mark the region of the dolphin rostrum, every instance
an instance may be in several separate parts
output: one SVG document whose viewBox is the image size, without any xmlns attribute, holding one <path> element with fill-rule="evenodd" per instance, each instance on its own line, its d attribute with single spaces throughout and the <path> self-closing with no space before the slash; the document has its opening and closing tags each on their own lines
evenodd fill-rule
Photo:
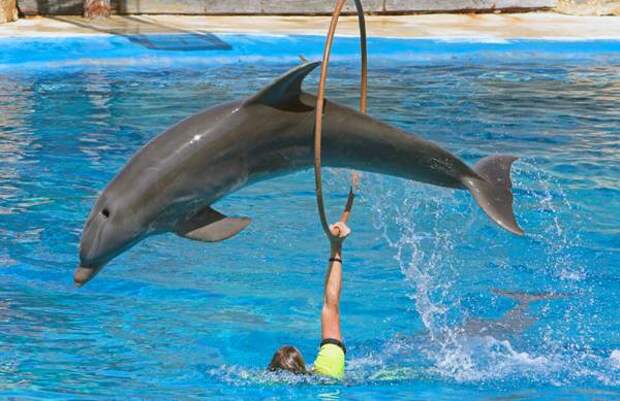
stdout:
<svg viewBox="0 0 620 401">
<path fill-rule="evenodd" d="M 300 90 L 302 81 L 320 62 L 301 64 L 245 100 L 219 105 L 196 114 L 182 121 L 155 138 L 138 151 L 99 196 L 85 224 L 80 243 L 80 264 L 74 275 L 75 284 L 82 285 L 93 277 L 109 261 L 149 235 L 170 232 L 195 240 L 210 242 L 225 240 L 243 230 L 251 219 L 227 217 L 211 208 L 211 204 L 230 193 L 252 183 L 311 167 L 313 158 L 313 130 L 315 97 Z M 323 161 L 326 166 L 351 168 L 396 176 L 444 187 L 469 190 L 479 205 L 493 221 L 508 231 L 519 235 L 523 233 L 513 217 L 510 168 L 516 157 L 497 155 L 483 158 L 472 168 L 439 146 L 341 105 L 326 100 L 323 123 Z"/>
</svg>

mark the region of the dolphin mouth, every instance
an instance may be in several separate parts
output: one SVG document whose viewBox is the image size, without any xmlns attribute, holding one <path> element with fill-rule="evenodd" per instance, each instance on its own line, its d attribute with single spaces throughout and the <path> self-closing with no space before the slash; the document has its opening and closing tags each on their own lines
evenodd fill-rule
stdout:
<svg viewBox="0 0 620 401">
<path fill-rule="evenodd" d="M 85 284 L 90 280 L 99 272 L 100 268 L 94 268 L 88 267 L 78 266 L 74 273 L 74 283 L 77 288 L 81 287 Z"/>
</svg>

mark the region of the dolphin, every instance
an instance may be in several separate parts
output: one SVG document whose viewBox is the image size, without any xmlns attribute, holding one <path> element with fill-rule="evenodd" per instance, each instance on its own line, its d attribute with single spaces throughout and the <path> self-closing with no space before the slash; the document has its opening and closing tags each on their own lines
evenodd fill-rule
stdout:
<svg viewBox="0 0 620 401">
<path fill-rule="evenodd" d="M 301 90 L 303 79 L 321 63 L 312 61 L 295 67 L 249 98 L 216 106 L 193 115 L 173 126 L 149 142 L 135 154 L 98 197 L 83 228 L 79 251 L 80 263 L 74 275 L 76 285 L 82 285 L 92 278 L 111 260 L 148 236 L 168 232 L 193 240 L 212 242 L 224 240 L 243 230 L 251 221 L 246 217 L 228 217 L 209 206 L 217 200 L 240 188 L 272 177 L 310 168 L 313 161 L 313 128 L 316 97 Z M 510 168 L 516 156 L 496 155 L 483 158 L 471 168 L 452 154 L 433 143 L 403 131 L 350 108 L 325 100 L 322 157 L 325 165 L 381 173 L 448 188 L 469 190 L 479 205 L 496 224 L 515 234 L 524 234 L 513 216 Z"/>
<path fill-rule="evenodd" d="M 466 320 L 461 329 L 465 333 L 469 335 L 484 336 L 489 335 L 499 340 L 525 332 L 530 327 L 540 319 L 529 313 L 529 308 L 530 304 L 538 302 L 566 298 L 571 294 L 556 292 L 539 292 L 535 293 L 514 291 L 508 291 L 495 288 L 491 290 L 495 295 L 507 298 L 515 302 L 515 305 L 497 320 L 493 320 L 473 318 Z"/>
</svg>

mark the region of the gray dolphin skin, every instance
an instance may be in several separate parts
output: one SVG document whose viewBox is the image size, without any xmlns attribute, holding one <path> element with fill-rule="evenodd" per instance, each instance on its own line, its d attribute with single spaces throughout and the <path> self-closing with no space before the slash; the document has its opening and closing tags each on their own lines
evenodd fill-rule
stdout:
<svg viewBox="0 0 620 401">
<path fill-rule="evenodd" d="M 190 239 L 208 242 L 221 241 L 234 235 L 250 224 L 250 219 L 227 217 L 211 208 L 211 204 L 235 190 L 262 180 L 312 167 L 315 96 L 302 92 L 302 81 L 320 62 L 303 64 L 291 70 L 254 95 L 244 100 L 216 106 L 187 118 L 155 138 L 138 151 L 99 196 L 85 224 L 80 243 L 80 264 L 74 275 L 75 284 L 82 285 L 96 275 L 105 264 L 149 235 L 171 232 Z M 482 158 L 472 169 L 456 157 L 435 144 L 381 122 L 345 106 L 326 101 L 324 115 L 322 156 L 325 166 L 349 168 L 385 174 L 449 188 L 469 190 L 479 205 L 497 225 L 515 234 L 524 234 L 513 217 L 510 168 L 516 157 L 498 155 Z"/>
<path fill-rule="evenodd" d="M 533 293 L 513 291 L 507 291 L 499 289 L 493 289 L 492 292 L 496 295 L 510 299 L 516 303 L 513 307 L 496 320 L 472 318 L 466 320 L 461 328 L 463 332 L 469 335 L 485 336 L 489 335 L 499 340 L 507 338 L 524 332 L 540 319 L 529 311 L 531 304 L 542 301 L 558 300 L 570 296 L 566 293 L 544 292 Z"/>
</svg>

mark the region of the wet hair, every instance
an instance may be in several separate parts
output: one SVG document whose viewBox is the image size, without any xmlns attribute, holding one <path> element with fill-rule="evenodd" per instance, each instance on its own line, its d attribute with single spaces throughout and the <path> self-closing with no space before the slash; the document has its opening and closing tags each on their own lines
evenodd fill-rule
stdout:
<svg viewBox="0 0 620 401">
<path fill-rule="evenodd" d="M 285 370 L 297 374 L 306 374 L 308 373 L 306 369 L 304 360 L 299 350 L 293 346 L 286 345 L 279 348 L 274 354 L 267 370 L 274 372 Z"/>
</svg>

